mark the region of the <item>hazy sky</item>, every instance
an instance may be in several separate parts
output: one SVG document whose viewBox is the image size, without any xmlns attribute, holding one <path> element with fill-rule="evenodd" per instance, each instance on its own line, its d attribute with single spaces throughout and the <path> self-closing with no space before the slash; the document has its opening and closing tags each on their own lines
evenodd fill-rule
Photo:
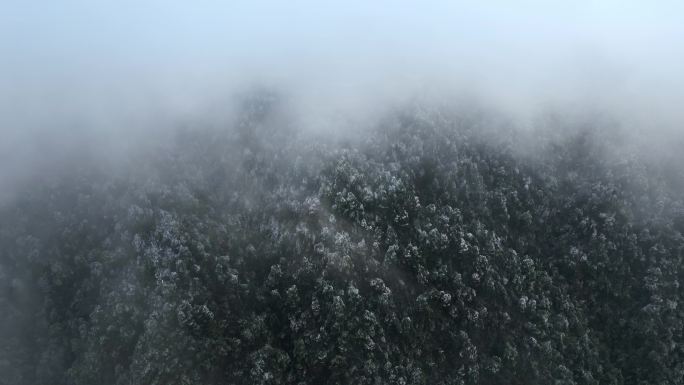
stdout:
<svg viewBox="0 0 684 385">
<path fill-rule="evenodd" d="M 684 95 L 684 2 L 678 1 L 355 1 L 79 1 L 4 0 L 0 5 L 0 127 L 8 138 L 9 132 L 64 129 L 65 124 L 86 126 L 106 131 L 126 120 L 162 114 L 198 115 L 210 102 L 232 92 L 236 85 L 250 82 L 284 87 L 302 98 L 306 108 L 371 108 L 372 101 L 400 99 L 417 92 L 469 93 L 512 112 L 532 113 L 546 104 L 603 106 L 614 113 L 661 119 L 660 126 L 677 127 L 684 119 L 679 105 Z"/>
</svg>

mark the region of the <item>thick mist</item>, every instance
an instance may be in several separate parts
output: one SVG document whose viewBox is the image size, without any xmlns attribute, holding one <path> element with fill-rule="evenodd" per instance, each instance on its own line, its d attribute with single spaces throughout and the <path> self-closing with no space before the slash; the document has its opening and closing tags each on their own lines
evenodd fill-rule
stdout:
<svg viewBox="0 0 684 385">
<path fill-rule="evenodd" d="M 681 309 L 684 273 L 684 154 L 684 74 L 684 5 L 674 1 L 523 2 L 295 1 L 70 1 L 11 1 L 0 5 L 0 384 L 390 383 L 395 384 L 682 384 L 684 373 L 684 313 Z"/>
<path fill-rule="evenodd" d="M 70 1 L 50 4 L 31 1 L 5 3 L 0 21 L 0 127 L 2 134 L 0 178 L 3 191 L 52 157 L 80 148 L 111 147 L 141 140 L 140 135 L 163 135 L 164 130 L 180 125 L 220 125 L 226 123 L 236 96 L 254 86 L 273 88 L 287 97 L 302 126 L 314 130 L 347 130 L 351 121 L 361 125 L 368 119 L 376 119 L 390 107 L 408 103 L 439 104 L 451 107 L 484 106 L 508 115 L 517 127 L 528 128 L 544 113 L 609 115 L 637 137 L 669 142 L 672 135 L 680 135 L 684 114 L 678 104 L 684 96 L 684 80 L 679 72 L 684 62 L 682 6 L 675 2 L 583 2 L 568 4 L 528 1 L 514 5 L 496 1 L 480 3 L 434 2 L 419 5 L 408 2 L 352 2 L 324 5 L 305 0 L 284 4 L 266 1 L 222 3 L 203 0 L 191 6 L 180 2 L 101 2 Z"/>
</svg>

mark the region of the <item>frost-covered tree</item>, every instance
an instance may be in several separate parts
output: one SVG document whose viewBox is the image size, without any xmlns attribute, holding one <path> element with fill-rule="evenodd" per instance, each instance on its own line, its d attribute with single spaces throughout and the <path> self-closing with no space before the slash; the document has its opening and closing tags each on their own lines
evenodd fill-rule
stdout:
<svg viewBox="0 0 684 385">
<path fill-rule="evenodd" d="M 481 116 L 454 116 L 412 108 L 391 114 L 370 132 L 338 140 L 327 140 L 295 130 L 278 95 L 259 93 L 247 97 L 233 128 L 179 131 L 172 142 L 131 159 L 131 166 L 115 173 L 85 164 L 55 176 L 47 183 L 36 182 L 0 211 L 0 384 L 279 384 L 284 383 L 435 384 L 682 384 L 684 376 L 682 289 L 684 247 L 681 185 L 671 172 L 646 159 L 613 151 L 605 131 L 572 131 L 538 140 L 531 155 L 528 142 L 539 133 L 515 136 Z"/>
</svg>

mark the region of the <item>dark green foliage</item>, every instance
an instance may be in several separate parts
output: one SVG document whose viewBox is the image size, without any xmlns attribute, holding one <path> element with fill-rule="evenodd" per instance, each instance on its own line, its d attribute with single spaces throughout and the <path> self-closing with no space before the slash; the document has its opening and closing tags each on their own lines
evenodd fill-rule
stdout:
<svg viewBox="0 0 684 385">
<path fill-rule="evenodd" d="M 682 384 L 684 373 L 682 287 L 684 205 L 670 174 L 638 158 L 607 155 L 607 140 L 588 130 L 538 142 L 533 156 L 524 155 L 511 134 L 481 129 L 482 119 L 447 119 L 419 112 L 396 114 L 362 137 L 333 141 L 278 128 L 275 97 L 249 99 L 235 131 L 186 131 L 177 135 L 177 142 L 134 160 L 128 171 L 114 174 L 84 166 L 32 187 L 0 212 L 0 384 L 323 384 Z"/>
</svg>

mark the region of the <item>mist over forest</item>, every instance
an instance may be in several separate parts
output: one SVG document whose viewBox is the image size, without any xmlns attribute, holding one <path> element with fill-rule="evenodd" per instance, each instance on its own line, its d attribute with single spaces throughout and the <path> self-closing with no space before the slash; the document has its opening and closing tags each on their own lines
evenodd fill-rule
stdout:
<svg viewBox="0 0 684 385">
<path fill-rule="evenodd" d="M 203 0 L 192 6 L 175 1 L 97 3 L 70 0 L 53 4 L 12 1 L 0 12 L 0 266 L 0 385 L 46 384 L 684 384 L 684 287 L 684 110 L 684 44 L 683 7 L 675 2 L 580 2 L 572 6 L 538 1 L 466 3 L 350 2 L 325 7 L 305 0 L 285 5 L 267 1 L 225 3 Z"/>
</svg>

